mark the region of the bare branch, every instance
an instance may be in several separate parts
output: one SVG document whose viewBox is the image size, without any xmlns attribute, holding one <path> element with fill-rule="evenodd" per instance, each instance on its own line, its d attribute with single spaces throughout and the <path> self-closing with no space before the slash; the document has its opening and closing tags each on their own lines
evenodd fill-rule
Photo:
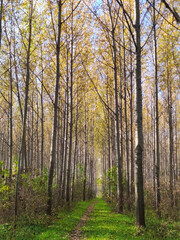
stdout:
<svg viewBox="0 0 180 240">
<path fill-rule="evenodd" d="M 162 4 L 163 2 L 165 6 L 168 10 L 169 8 L 169 10 L 173 15 L 176 20 L 177 23 L 180 23 L 180 16 L 179 15 L 174 8 L 172 9 L 166 1 L 167 0 L 161 0 Z"/>
</svg>

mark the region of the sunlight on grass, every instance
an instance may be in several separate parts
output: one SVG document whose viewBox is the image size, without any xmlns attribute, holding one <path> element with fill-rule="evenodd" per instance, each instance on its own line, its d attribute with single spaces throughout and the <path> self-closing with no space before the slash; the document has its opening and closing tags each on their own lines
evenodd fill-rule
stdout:
<svg viewBox="0 0 180 240">
<path fill-rule="evenodd" d="M 135 226 L 135 218 L 125 215 L 115 213 L 111 212 L 111 208 L 103 200 L 99 200 L 95 206 L 94 213 L 92 213 L 91 217 L 83 228 L 83 233 L 84 239 L 101 240 L 107 240 L 111 239 L 120 240 L 129 240 L 140 239 L 144 240 L 145 239 L 149 240 L 154 239 L 159 239 L 176 240 L 180 239 L 179 230 L 176 224 L 171 225 L 167 223 L 165 228 L 165 223 L 161 221 L 156 218 L 147 218 L 146 222 L 148 227 L 145 229 L 140 229 Z"/>
<path fill-rule="evenodd" d="M 57 239 L 69 239 L 69 235 L 70 233 L 75 227 L 78 223 L 90 203 L 88 202 L 82 202 L 78 203 L 72 212 L 64 212 L 66 213 L 60 212 L 58 216 L 58 221 L 57 221 L 52 225 L 48 227 L 46 231 L 43 232 L 34 238 L 35 240 L 48 239 L 56 240 Z"/>
<path fill-rule="evenodd" d="M 84 240 L 111 240 L 109 239 L 118 240 L 132 240 L 136 239 L 143 240 L 180 240 L 180 224 L 179 222 L 160 220 L 153 213 L 149 212 L 146 216 L 146 229 L 138 228 L 135 225 L 135 218 L 131 216 L 120 214 L 115 213 L 111 210 L 110 206 L 101 199 L 98 198 L 93 211 L 85 225 L 82 229 L 83 237 Z M 58 216 L 50 221 L 51 225 L 48 225 L 48 221 L 42 218 L 41 215 L 41 220 L 37 218 L 30 222 L 21 220 L 18 225 L 15 233 L 13 235 L 12 225 L 8 224 L 0 225 L 0 240 L 31 240 L 29 239 L 38 240 L 45 240 L 43 239 L 54 240 L 63 239 L 68 240 L 71 233 L 74 229 L 92 201 L 88 202 L 80 202 L 76 205 L 72 211 L 62 210 L 64 211 L 59 212 Z"/>
</svg>

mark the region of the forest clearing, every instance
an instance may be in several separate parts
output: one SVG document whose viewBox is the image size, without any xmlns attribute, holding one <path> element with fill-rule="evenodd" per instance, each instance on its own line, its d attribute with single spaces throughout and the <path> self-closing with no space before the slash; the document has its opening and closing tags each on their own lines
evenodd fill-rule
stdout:
<svg viewBox="0 0 180 240">
<path fill-rule="evenodd" d="M 17 239 L 75 239 L 162 239 L 173 240 L 180 239 L 180 43 L 180 0 L 10 0 L 0 0 L 0 240 Z"/>
</svg>

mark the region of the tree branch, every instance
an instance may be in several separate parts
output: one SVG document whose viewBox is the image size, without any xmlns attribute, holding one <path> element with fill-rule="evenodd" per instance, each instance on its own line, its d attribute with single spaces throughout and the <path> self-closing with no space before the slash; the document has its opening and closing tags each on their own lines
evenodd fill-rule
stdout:
<svg viewBox="0 0 180 240">
<path fill-rule="evenodd" d="M 168 10 L 169 8 L 169 10 L 173 15 L 176 20 L 177 23 L 180 23 L 180 16 L 179 15 L 174 8 L 172 9 L 166 1 L 167 0 L 161 0 L 162 4 L 163 2 L 165 6 Z"/>
</svg>

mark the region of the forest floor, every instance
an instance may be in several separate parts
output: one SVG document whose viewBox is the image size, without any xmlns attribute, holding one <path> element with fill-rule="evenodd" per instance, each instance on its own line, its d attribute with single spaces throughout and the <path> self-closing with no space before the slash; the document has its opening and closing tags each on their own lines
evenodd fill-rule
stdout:
<svg viewBox="0 0 180 240">
<path fill-rule="evenodd" d="M 138 228 L 135 225 L 135 217 L 131 215 L 118 214 L 112 211 L 111 207 L 106 202 L 101 199 L 95 199 L 95 200 L 84 202 L 80 202 L 70 211 L 64 210 L 59 213 L 58 217 L 52 219 L 52 221 L 46 222 L 40 221 L 36 218 L 33 222 L 28 223 L 21 220 L 17 227 L 16 232 L 14 232 L 10 224 L 0 225 L 0 240 L 28 240 L 32 239 L 37 240 L 45 240 L 43 239 L 54 240 L 62 239 L 71 240 L 89 240 L 87 239 L 96 240 L 107 240 L 111 239 L 118 240 L 132 240 L 136 239 L 143 240 L 149 240 L 153 239 L 158 240 L 180 240 L 180 222 L 160 220 L 151 211 L 146 217 L 146 229 Z"/>
</svg>

